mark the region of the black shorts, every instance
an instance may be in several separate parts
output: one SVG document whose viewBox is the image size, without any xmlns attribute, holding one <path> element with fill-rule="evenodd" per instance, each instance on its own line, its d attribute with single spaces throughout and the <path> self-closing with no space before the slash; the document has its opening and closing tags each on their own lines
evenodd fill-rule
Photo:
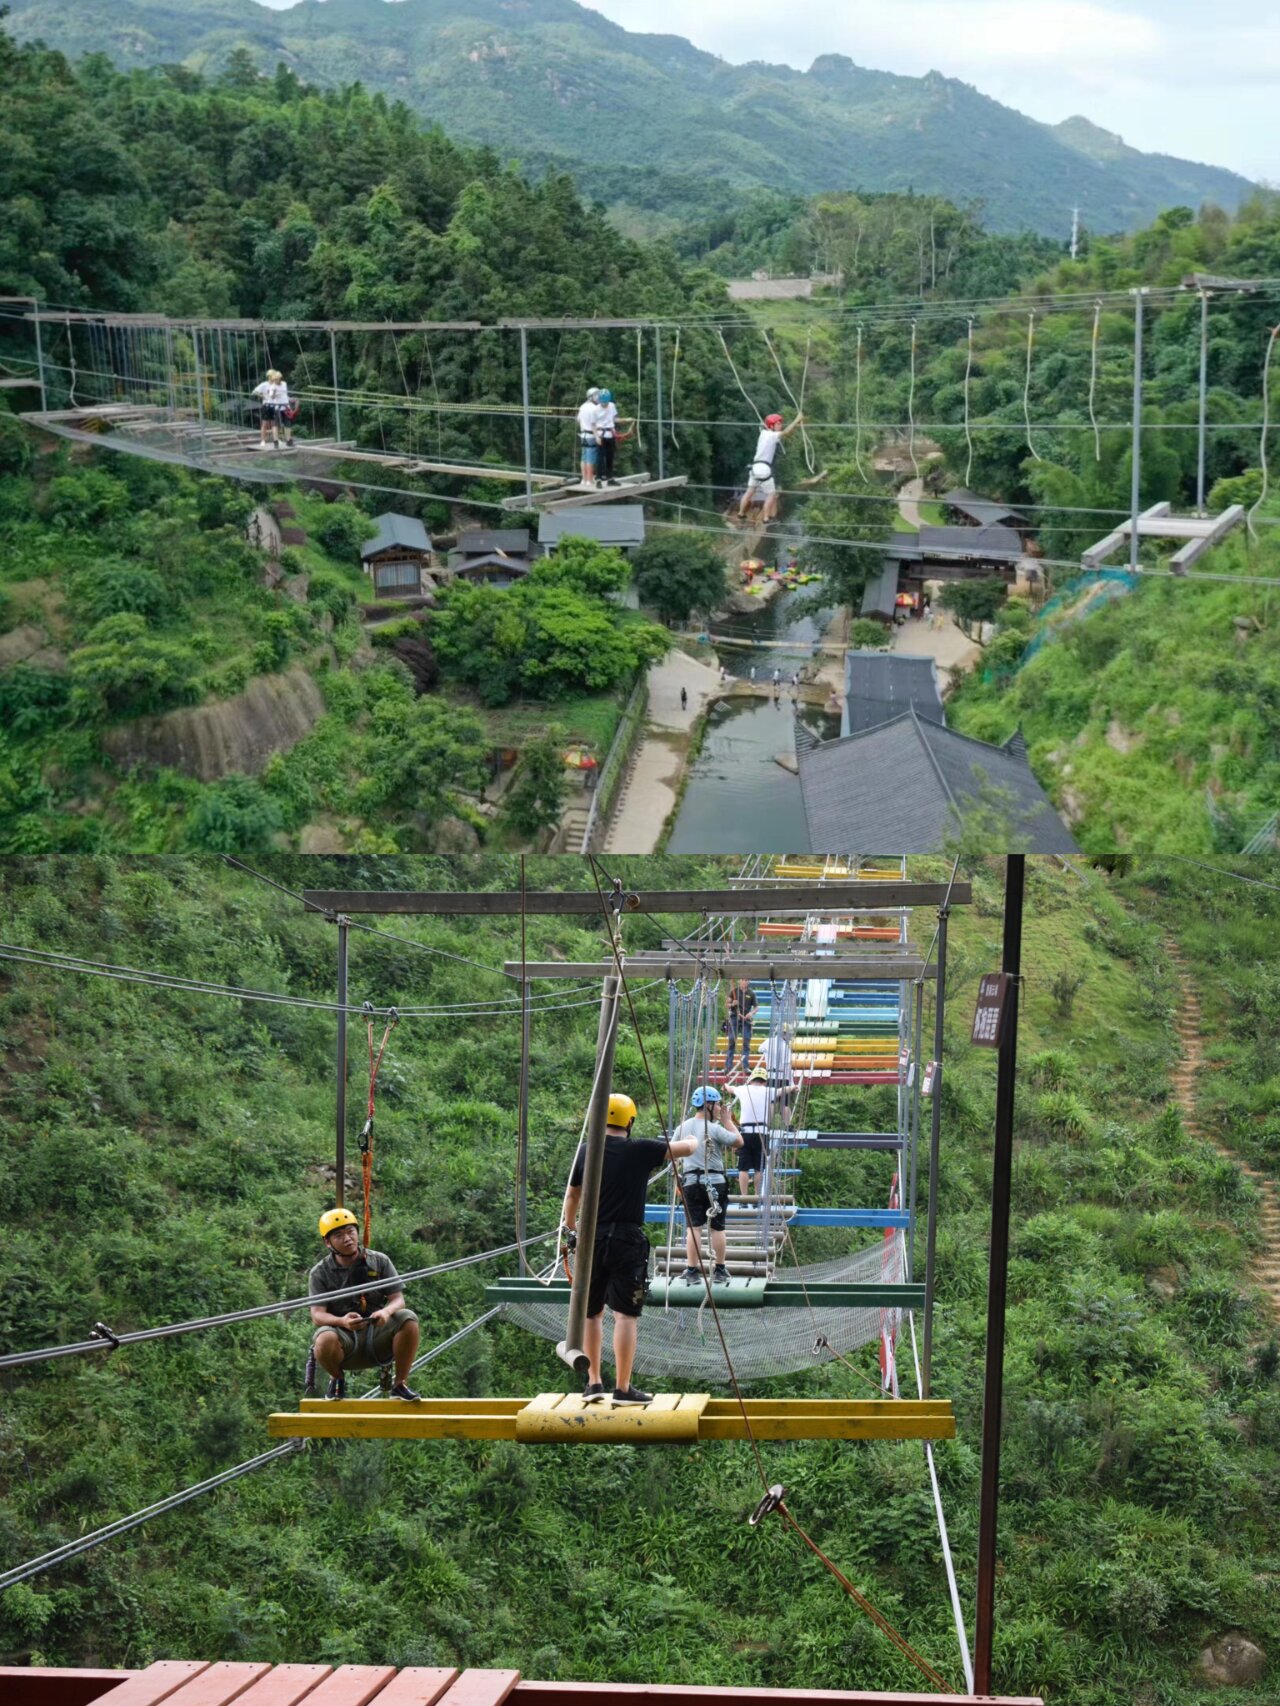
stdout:
<svg viewBox="0 0 1280 1706">
<path fill-rule="evenodd" d="M 260 417 L 263 424 L 271 424 L 281 422 L 285 412 L 280 405 L 261 404 L 259 408 Z"/>
<path fill-rule="evenodd" d="M 692 1180 L 683 1185 L 687 1221 L 690 1229 L 699 1230 L 707 1224 L 710 1217 L 711 1231 L 724 1231 L 726 1222 L 726 1213 L 729 1193 L 727 1180 Z"/>
<path fill-rule="evenodd" d="M 763 1167 L 764 1153 L 763 1136 L 759 1133 L 748 1133 L 744 1131 L 742 1144 L 737 1153 L 739 1171 L 761 1171 Z"/>
<path fill-rule="evenodd" d="M 590 1319 L 601 1314 L 606 1303 L 615 1315 L 639 1317 L 648 1285 L 650 1245 L 642 1227 L 620 1224 L 598 1232 L 594 1247 L 591 1278 L 588 1294 L 587 1314 Z"/>
</svg>

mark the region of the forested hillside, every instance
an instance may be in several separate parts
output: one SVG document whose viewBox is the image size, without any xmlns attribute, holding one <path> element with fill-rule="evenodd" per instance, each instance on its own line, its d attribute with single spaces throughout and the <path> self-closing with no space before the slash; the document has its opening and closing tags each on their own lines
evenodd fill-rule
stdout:
<svg viewBox="0 0 1280 1706">
<path fill-rule="evenodd" d="M 1191 1705 L 1205 1698 L 1191 1667 L 1205 1643 L 1232 1627 L 1275 1652 L 1280 1404 L 1275 1336 L 1247 1278 L 1258 1240 L 1258 1193 L 1205 1139 L 1187 1135 L 1171 1093 L 1178 991 L 1165 934 L 1181 942 L 1208 1024 L 1201 1119 L 1274 1177 L 1280 1155 L 1280 921 L 1275 892 L 1191 866 L 1138 864 L 1120 879 L 1031 861 L 1025 940 L 996 1656 L 998 1686 L 1065 1706 Z M 141 1665 L 156 1656 L 519 1666 L 527 1676 L 744 1685 L 912 1687 L 913 1673 L 782 1527 L 746 1527 L 759 1490 L 748 1446 L 642 1451 L 328 1444 L 256 1474 L 0 1597 L 2 1661 Z M 76 1340 L 99 1318 L 119 1330 L 295 1295 L 315 1254 L 314 1218 L 332 1196 L 332 1015 L 126 985 L 11 964 L 0 978 L 0 1130 L 10 1162 L 0 1342 L 7 1349 Z M 304 1320 L 276 1318 L 7 1374 L 0 1439 L 0 1570 L 262 1450 L 265 1413 L 295 1398 L 308 1336 Z M 334 935 L 287 898 L 216 862 L 39 859 L 0 868 L 6 940 L 322 1001 L 334 998 Z M 513 1237 L 518 1024 L 511 1018 L 402 1020 L 379 1078 L 374 1241 L 406 1269 L 498 1246 Z M 960 1437 L 937 1455 L 964 1597 L 972 1604 L 994 1057 L 967 1046 L 973 990 L 999 954 L 1000 867 L 977 866 L 975 905 L 953 913 L 934 1391 L 954 1398 Z M 769 1445 L 766 1466 L 818 1543 L 931 1662 L 960 1681 L 925 1468 L 915 1445 Z M 441 1007 L 508 993 L 501 978 L 420 950 L 415 942 L 493 967 L 518 951 L 517 922 L 400 922 L 393 938 L 352 935 L 352 999 Z M 597 1004 L 535 1016 L 531 1085 L 531 1230 L 552 1228 L 591 1080 Z M 559 1383 L 551 1347 L 499 1323 L 422 1371 L 429 1394 L 533 1393 Z M 515 861 L 363 860 L 267 864 L 285 885 L 496 886 L 518 883 Z M 805 1163 L 801 1200 L 879 1201 L 887 1185 L 879 1157 L 844 1152 Z M 484 1267 L 417 1287 L 425 1348 L 477 1316 Z M 870 1349 L 776 1387 L 796 1395 L 868 1396 Z M 818 1124 L 878 1119 L 887 1090 L 824 1090 L 809 1103 Z M 533 919 L 529 954 L 594 957 L 601 932 Z M 625 881 L 675 886 L 712 872 L 689 861 L 622 861 Z M 637 994 L 650 1060 L 664 1073 L 666 996 L 662 988 Z M 653 1125 L 634 1036 L 625 1035 L 615 1071 Z M 532 862 L 530 886 L 591 883 L 582 868 Z M 635 917 L 629 946 L 655 945 L 677 921 Z M 352 1120 L 363 1107 L 363 1035 L 353 1034 Z M 1260 1704 L 1275 1694 L 1267 1678 L 1232 1697 Z M 950 866 L 913 860 L 912 876 L 942 878 Z M 1274 860 L 1247 873 L 1276 885 Z"/>
<path fill-rule="evenodd" d="M 499 0 L 323 0 L 275 12 L 242 0 L 16 0 L 12 24 L 23 38 L 41 38 L 70 54 L 98 51 L 125 67 L 181 62 L 195 70 L 220 71 L 238 50 L 270 75 L 281 62 L 312 85 L 335 88 L 358 77 L 367 87 L 400 99 L 459 138 L 492 146 L 536 173 L 548 165 L 575 173 L 584 192 L 666 227 L 673 217 L 706 218 L 730 196 L 763 188 L 805 193 L 844 189 L 927 192 L 978 207 L 995 230 L 1060 233 L 1069 208 L 1082 204 L 1099 230 L 1129 230 L 1174 202 L 1212 200 L 1234 208 L 1252 187 L 1236 173 L 1130 149 L 1083 118 L 1045 126 L 936 71 L 920 79 L 860 67 L 839 53 L 820 56 L 807 71 L 760 63 L 729 65 L 678 37 L 632 34 L 572 0 L 543 0 L 515 9 Z"/>
</svg>

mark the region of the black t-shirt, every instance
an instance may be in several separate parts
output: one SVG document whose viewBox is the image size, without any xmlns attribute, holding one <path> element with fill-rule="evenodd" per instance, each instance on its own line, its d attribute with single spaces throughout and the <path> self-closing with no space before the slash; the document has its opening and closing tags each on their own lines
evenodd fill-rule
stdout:
<svg viewBox="0 0 1280 1706">
<path fill-rule="evenodd" d="M 597 1224 L 626 1224 L 643 1225 L 645 1201 L 650 1177 L 667 1161 L 667 1144 L 658 1140 L 632 1139 L 606 1133 L 604 1161 Z M 580 1144 L 570 1178 L 570 1186 L 582 1187 L 586 1149 Z"/>
<path fill-rule="evenodd" d="M 324 1304 L 324 1294 L 360 1285 L 367 1281 L 395 1281 L 399 1278 L 393 1263 L 384 1253 L 361 1247 L 353 1264 L 343 1268 L 331 1250 L 311 1271 L 309 1279 L 309 1296 L 315 1304 Z M 400 1288 L 399 1284 L 384 1285 L 380 1287 L 373 1287 L 365 1294 L 339 1301 L 331 1306 L 331 1312 L 339 1316 L 356 1310 L 366 1318 L 375 1310 L 381 1308 Z"/>
</svg>

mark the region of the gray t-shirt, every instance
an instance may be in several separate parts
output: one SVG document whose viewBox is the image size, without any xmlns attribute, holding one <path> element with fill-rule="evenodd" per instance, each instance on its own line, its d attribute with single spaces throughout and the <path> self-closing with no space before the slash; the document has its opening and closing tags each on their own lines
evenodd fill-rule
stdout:
<svg viewBox="0 0 1280 1706">
<path fill-rule="evenodd" d="M 724 1150 L 737 1145 L 736 1135 L 714 1120 L 705 1119 L 700 1114 L 687 1119 L 677 1127 L 672 1135 L 672 1141 L 693 1136 L 699 1140 L 699 1148 L 682 1160 L 682 1170 L 685 1175 L 704 1173 L 714 1177 L 725 1175 Z"/>
<path fill-rule="evenodd" d="M 400 1288 L 396 1269 L 385 1253 L 361 1247 L 354 1263 L 344 1269 L 331 1251 L 310 1271 L 308 1292 L 312 1303 L 330 1307 L 331 1313 L 342 1315 L 355 1311 L 367 1318 L 374 1310 L 382 1308 Z M 361 1285 L 369 1281 L 369 1290 L 362 1295 L 339 1301 L 331 1306 L 326 1304 L 324 1294 Z M 387 1281 L 397 1282 L 388 1286 Z"/>
</svg>

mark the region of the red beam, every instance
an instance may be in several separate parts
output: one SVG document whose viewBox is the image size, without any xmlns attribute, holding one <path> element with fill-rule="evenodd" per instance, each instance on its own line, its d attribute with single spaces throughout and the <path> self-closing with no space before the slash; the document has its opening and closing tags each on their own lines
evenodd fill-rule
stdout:
<svg viewBox="0 0 1280 1706">
<path fill-rule="evenodd" d="M 327 1664 L 281 1664 L 276 1666 L 238 1698 L 236 1706 L 295 1706 L 332 1673 L 333 1667 Z"/>
<path fill-rule="evenodd" d="M 20 1666 L 0 1667 L 0 1697 L 14 1706 L 25 1706 L 26 1702 L 41 1706 L 86 1706 L 137 1673 L 133 1671 Z"/>
<path fill-rule="evenodd" d="M 492 1670 L 468 1669 L 463 1671 L 441 1702 L 441 1706 L 502 1706 L 519 1682 L 521 1673 L 516 1670 Z"/>
<path fill-rule="evenodd" d="M 193 1679 L 209 1668 L 209 1661 L 164 1660 L 155 1662 L 144 1671 L 131 1674 L 128 1679 L 100 1698 L 110 1702 L 110 1706 L 157 1706 L 158 1702 L 167 1700 Z"/>
<path fill-rule="evenodd" d="M 215 1662 L 179 1688 L 170 1698 L 170 1706 L 228 1706 L 273 1668 L 267 1663 L 229 1662 Z"/>
<path fill-rule="evenodd" d="M 407 1667 L 378 1695 L 376 1706 L 433 1706 L 458 1678 L 457 1669 L 449 1667 Z"/>
<path fill-rule="evenodd" d="M 822 1690 L 814 1689 L 725 1688 L 672 1685 L 554 1682 L 522 1682 L 514 1691 L 511 1706 L 585 1706 L 586 1696 L 606 1696 L 620 1706 L 737 1706 L 746 1701 L 751 1706 L 938 1706 L 941 1699 L 958 1706 L 1045 1706 L 1041 1697 L 1010 1697 L 962 1694 L 941 1696 L 935 1692 L 911 1693 Z"/>
<path fill-rule="evenodd" d="M 397 1674 L 395 1666 L 347 1665 L 338 1668 L 311 1693 L 306 1698 L 306 1706 L 365 1706 L 393 1680 Z"/>
</svg>

